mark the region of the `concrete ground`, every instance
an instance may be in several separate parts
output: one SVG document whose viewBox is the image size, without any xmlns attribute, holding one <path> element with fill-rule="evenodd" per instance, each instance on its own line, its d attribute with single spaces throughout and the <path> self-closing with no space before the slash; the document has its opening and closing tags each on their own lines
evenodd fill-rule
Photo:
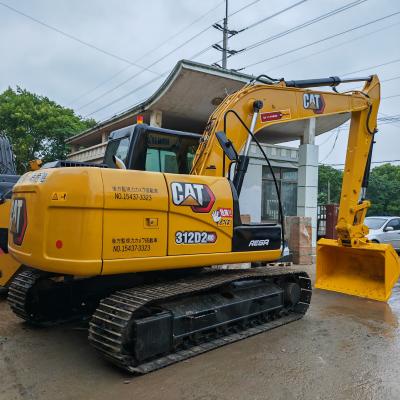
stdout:
<svg viewBox="0 0 400 400">
<path fill-rule="evenodd" d="M 400 399 L 400 346 L 398 322 L 400 315 L 400 287 L 397 286 L 389 304 L 375 302 L 323 291 L 315 290 L 309 312 L 302 320 L 224 347 L 144 376 L 133 377 L 113 367 L 96 354 L 87 344 L 85 330 L 73 325 L 42 329 L 35 329 L 27 326 L 11 313 L 5 301 L 0 301 L 0 400 L 40 399 L 49 400 L 131 399 L 150 400 L 200 400 L 313 399 Z"/>
</svg>

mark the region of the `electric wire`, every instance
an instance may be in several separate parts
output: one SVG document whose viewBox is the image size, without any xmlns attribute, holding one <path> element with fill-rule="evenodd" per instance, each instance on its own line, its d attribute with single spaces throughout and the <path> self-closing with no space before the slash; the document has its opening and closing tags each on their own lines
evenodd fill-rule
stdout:
<svg viewBox="0 0 400 400">
<path fill-rule="evenodd" d="M 63 36 L 68 38 L 93 49 L 108 56 L 136 67 L 147 71 L 157 75 L 159 72 L 152 71 L 149 67 L 145 67 L 134 62 L 124 57 L 118 55 L 79 38 L 47 23 L 29 15 L 7 4 L 0 1 L 0 6 L 2 6 L 43 26 L 49 29 L 58 33 Z"/>
<path fill-rule="evenodd" d="M 331 17 L 363 3 L 368 0 L 357 0 L 352 2 L 341 7 L 337 8 L 319 16 L 309 20 L 303 23 L 289 29 L 252 44 L 247 46 L 234 55 L 248 51 L 287 35 L 314 24 Z"/>
<path fill-rule="evenodd" d="M 129 77 L 115 86 L 97 96 L 93 99 L 86 103 L 78 107 L 77 110 L 80 110 L 90 105 L 99 100 L 103 97 L 113 92 L 138 76 L 143 72 L 140 71 Z M 186 45 L 190 42 L 209 30 L 212 26 L 210 25 L 197 33 L 176 47 L 153 62 L 147 67 L 151 67 L 157 64 L 164 59 Z M 230 15 L 236 14 L 248 8 L 256 3 L 261 0 L 251 1 L 250 3 L 231 14 Z M 208 47 L 198 52 L 192 59 L 197 57 L 203 54 L 212 48 L 211 46 L 206 46 Z M 164 72 L 157 77 L 160 79 L 168 74 L 168 72 Z M 92 115 L 98 111 L 94 111 L 86 115 Z M 156 81 L 153 79 L 147 83 L 150 84 Z M 111 105 L 116 103 L 113 101 Z M 127 96 L 131 95 L 128 92 Z M 104 109 L 105 107 L 100 108 Z"/>
<path fill-rule="evenodd" d="M 296 63 L 303 60 L 309 60 L 309 58 L 322 53 L 328 52 L 333 49 L 346 45 L 355 41 L 360 40 L 377 33 L 394 27 L 399 25 L 400 21 L 393 24 L 388 25 L 384 27 L 377 29 L 361 35 L 347 40 L 337 44 L 333 45 L 312 53 L 306 55 L 284 63 L 268 69 L 269 71 L 280 70 L 280 69 Z"/>
<path fill-rule="evenodd" d="M 245 31 L 253 28 L 271 19 L 300 5 L 308 1 L 309 0 L 302 0 L 287 7 L 257 21 L 240 30 L 240 32 L 244 32 Z M 366 1 L 368 0 L 364 0 L 362 1 Z"/>
<path fill-rule="evenodd" d="M 164 40 L 156 46 L 152 48 L 135 60 L 136 63 L 151 54 L 157 51 L 173 39 L 177 37 L 189 29 L 195 24 L 200 21 L 223 4 L 224 4 L 224 1 L 220 1 L 215 7 L 213 7 L 199 17 L 194 20 L 190 23 Z M 82 93 L 69 102 L 68 105 L 74 103 L 87 96 L 114 79 L 132 66 L 128 65 L 111 76 L 101 82 L 94 87 Z M 257 2 L 261 0 L 254 1 Z"/>
<path fill-rule="evenodd" d="M 322 43 L 326 41 L 345 34 L 365 27 L 378 22 L 385 20 L 394 16 L 400 14 L 400 10 L 396 12 L 392 13 L 376 19 L 362 24 L 328 36 L 324 38 L 320 39 L 298 47 L 270 57 L 258 61 L 247 65 L 237 70 L 239 71 L 256 65 L 258 65 L 266 62 L 292 53 L 312 46 L 316 44 Z"/>
<path fill-rule="evenodd" d="M 334 150 L 336 146 L 340 130 L 339 127 L 336 132 L 336 134 L 334 142 L 329 152 L 328 153 L 321 162 L 325 161 L 330 156 Z"/>
<path fill-rule="evenodd" d="M 375 161 L 371 161 L 371 164 L 380 164 L 391 163 L 400 162 L 400 159 L 393 159 L 391 160 L 385 160 Z M 320 163 L 320 165 L 331 166 L 343 166 L 346 164 L 342 163 Z"/>
<path fill-rule="evenodd" d="M 142 74 L 143 71 L 139 71 L 132 75 L 128 77 L 128 78 L 97 96 L 88 102 L 78 107 L 77 110 L 80 110 L 92 104 L 103 97 L 113 92 L 123 86 L 137 77 Z M 157 59 L 150 64 L 149 63 L 149 68 L 155 65 L 187 44 L 198 37 L 211 27 L 207 27 L 191 37 L 181 44 L 168 52 L 168 53 Z M 158 75 L 158 79 L 168 74 L 165 72 Z M 149 83 L 153 82 L 152 79 Z"/>
<path fill-rule="evenodd" d="M 400 62 L 400 58 L 396 58 L 396 59 L 383 63 L 372 65 L 369 66 L 361 69 L 345 73 L 346 74 L 342 74 L 342 76 L 352 75 L 353 74 L 365 71 L 370 69 L 374 69 L 380 67 L 389 65 L 395 63 Z"/>
<path fill-rule="evenodd" d="M 394 95 L 386 96 L 381 98 L 381 100 L 385 100 L 393 98 L 400 97 L 400 94 L 396 94 Z"/>
<path fill-rule="evenodd" d="M 292 9 L 304 3 L 309 0 L 301 0 L 296 3 L 292 4 L 292 5 L 278 11 L 253 23 L 246 27 L 239 30 L 238 33 L 241 33 L 245 31 L 253 28 L 257 26 L 262 23 L 263 23 Z M 211 64 L 217 64 L 217 66 L 219 62 L 223 62 L 221 58 L 220 60 Z M 241 53 L 244 49 L 237 51 L 237 53 Z M 228 56 L 228 58 L 232 56 L 233 54 L 232 54 Z M 222 39 L 221 41 L 216 44 L 222 43 Z M 364 0 L 362 1 L 366 1 L 368 0 Z"/>
</svg>

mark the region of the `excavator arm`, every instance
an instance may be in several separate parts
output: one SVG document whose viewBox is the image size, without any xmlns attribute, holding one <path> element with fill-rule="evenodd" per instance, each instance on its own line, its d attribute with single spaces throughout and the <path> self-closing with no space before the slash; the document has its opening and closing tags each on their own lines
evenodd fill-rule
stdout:
<svg viewBox="0 0 400 400">
<path fill-rule="evenodd" d="M 260 142 L 285 142 L 285 132 L 296 133 L 301 137 L 306 126 L 307 121 L 315 117 L 318 133 L 333 129 L 350 119 L 350 126 L 337 229 L 338 240 L 325 240 L 319 241 L 317 255 L 317 287 L 384 301 L 389 298 L 391 290 L 399 275 L 399 261 L 397 255 L 391 246 L 369 243 L 366 237 L 369 229 L 363 224 L 370 202 L 364 198 L 368 180 L 374 135 L 377 130 L 377 116 L 380 98 L 380 84 L 377 75 L 365 78 L 348 79 L 344 82 L 365 81 L 363 89 L 346 93 L 324 92 L 313 89 L 322 86 L 336 86 L 343 81 L 335 77 L 304 81 L 270 82 L 262 84 L 251 83 L 225 99 L 210 117 L 194 160 L 191 174 L 200 175 L 227 176 L 231 178 L 232 164 L 218 142 L 218 132 L 222 131 L 226 134 L 227 142 L 239 156 L 234 162 L 235 166 L 234 171 L 233 182 L 239 194 L 248 163 L 248 153 L 253 138 Z"/>
<path fill-rule="evenodd" d="M 368 179 L 373 146 L 374 136 L 377 131 L 377 116 L 380 98 L 380 86 L 378 78 L 375 75 L 365 86 L 363 92 L 365 95 L 368 107 L 361 111 L 353 112 L 351 120 L 344 172 L 337 227 L 336 227 L 339 240 L 342 245 L 349 246 L 357 246 L 360 241 L 366 241 L 365 237 L 368 233 L 368 228 L 364 225 L 364 221 L 370 202 L 365 200 L 366 188 L 368 184 Z"/>
</svg>

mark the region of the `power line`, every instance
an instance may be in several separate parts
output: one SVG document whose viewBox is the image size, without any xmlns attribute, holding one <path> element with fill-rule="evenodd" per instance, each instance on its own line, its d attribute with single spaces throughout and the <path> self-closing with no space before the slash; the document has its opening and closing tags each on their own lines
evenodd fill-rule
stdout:
<svg viewBox="0 0 400 400">
<path fill-rule="evenodd" d="M 158 73 L 149 69 L 149 68 L 138 64 L 126 58 L 122 57 L 107 50 L 105 50 L 97 46 L 83 40 L 73 35 L 59 29 L 47 23 L 37 19 L 9 5 L 2 2 L 0 2 L 0 5 L 12 11 L 33 21 L 64 36 L 81 44 L 91 48 L 106 55 L 124 62 L 130 65 L 134 66 L 143 70 L 146 70 L 152 73 L 157 75 Z"/>
<path fill-rule="evenodd" d="M 389 65 L 395 63 L 400 62 L 400 58 L 396 58 L 398 59 L 391 60 L 391 61 L 366 67 L 358 70 L 349 72 L 345 74 L 342 74 L 342 76 L 345 76 L 361 72 L 371 69 Z"/>
<path fill-rule="evenodd" d="M 395 123 L 400 121 L 400 114 L 396 115 L 392 115 L 392 116 L 381 113 L 385 117 L 378 118 L 379 125 L 391 124 L 395 124 Z M 321 162 L 321 163 L 327 159 L 329 158 L 329 157 L 333 152 L 336 146 L 338 138 L 340 131 L 344 130 L 345 128 L 347 131 L 350 125 L 347 123 L 337 128 L 334 142 L 329 152 L 328 153 Z M 327 143 L 333 136 L 331 134 L 325 141 L 318 145 L 320 147 Z"/>
<path fill-rule="evenodd" d="M 265 59 L 259 61 L 254 63 L 249 64 L 244 67 L 239 69 L 240 70 L 266 62 L 283 56 L 309 47 L 326 41 L 353 31 L 370 25 L 378 22 L 392 17 L 396 15 L 400 14 L 400 11 L 390 14 L 357 26 L 340 32 L 326 37 L 299 47 L 295 48 Z"/>
<path fill-rule="evenodd" d="M 157 77 L 152 79 L 145 84 L 144 84 L 122 96 L 86 115 L 85 117 L 92 115 L 100 111 L 130 95 L 147 86 L 165 76 L 170 72 L 166 71 Z M 83 108 L 93 103 L 108 94 L 122 86 L 136 77 L 142 72 L 140 70 L 139 72 L 130 77 L 114 87 L 98 96 L 94 99 L 78 108 L 78 110 Z M 211 25 L 190 38 L 180 45 L 158 59 L 148 66 L 150 67 L 156 64 L 188 43 L 200 35 L 207 30 L 211 28 Z M 251 2 L 245 6 L 229 15 L 230 16 L 246 9 L 259 1 L 259 0 Z M 208 45 L 206 48 L 200 51 L 189 59 L 193 59 L 204 53 L 212 48 Z"/>
<path fill-rule="evenodd" d="M 121 82 L 117 85 L 104 92 L 93 99 L 77 108 L 78 111 L 92 104 L 103 97 L 111 93 L 121 87 L 141 74 L 144 71 L 139 71 Z M 193 40 L 209 29 L 211 27 L 207 27 L 191 37 L 169 52 L 156 60 L 149 65 L 149 68 L 157 64 L 161 61 Z M 166 75 L 165 71 L 164 73 L 160 74 L 158 78 Z"/>
<path fill-rule="evenodd" d="M 274 13 L 251 24 L 241 30 L 241 32 L 244 31 L 251 29 L 258 25 L 267 21 L 277 16 L 294 8 L 304 3 L 309 0 L 301 0 L 296 3 L 292 4 L 292 5 L 285 8 Z M 365 1 L 367 0 L 363 0 Z"/>
<path fill-rule="evenodd" d="M 391 163 L 400 162 L 400 159 L 395 159 L 393 160 L 385 160 L 375 161 L 371 161 L 371 164 L 380 164 Z M 343 166 L 346 164 L 344 163 L 324 163 L 320 162 L 319 164 L 321 165 L 330 166 Z"/>
<path fill-rule="evenodd" d="M 237 14 L 253 5 L 259 2 L 261 0 L 255 0 L 250 3 L 249 3 L 241 8 L 230 14 L 227 16 L 231 17 Z M 220 22 L 224 19 L 221 19 L 217 22 Z"/>
<path fill-rule="evenodd" d="M 335 9 L 327 13 L 321 15 L 289 29 L 278 34 L 273 35 L 267 38 L 260 41 L 254 43 L 246 47 L 239 52 L 242 53 L 253 49 L 272 41 L 309 26 L 316 23 L 333 16 L 337 14 L 359 5 L 367 1 L 368 0 L 358 0 L 351 3 L 345 5 L 341 7 Z"/>
<path fill-rule="evenodd" d="M 170 71 L 165 71 L 163 74 L 158 77 L 155 77 L 149 81 L 137 87 L 125 94 L 117 98 L 103 106 L 85 115 L 84 118 L 86 118 L 110 106 L 115 104 L 125 98 L 135 93 L 153 83 L 168 75 Z M 203 53 L 204 53 L 204 49 L 189 58 L 190 61 Z"/>
<path fill-rule="evenodd" d="M 156 46 L 152 48 L 135 60 L 136 63 L 141 60 L 145 57 L 152 53 L 156 52 L 158 50 L 173 39 L 180 35 L 190 28 L 195 24 L 204 18 L 219 7 L 225 2 L 221 1 L 214 7 L 209 10 L 177 32 L 173 34 L 163 41 Z M 84 97 L 85 97 L 107 83 L 123 73 L 132 66 L 128 65 L 100 83 L 91 89 L 81 94 L 74 99 L 70 101 L 69 105 L 70 104 L 74 103 Z M 261 0 L 257 0 L 252 3 L 260 1 Z"/>
<path fill-rule="evenodd" d="M 325 161 L 330 156 L 334 150 L 336 146 L 340 130 L 340 128 L 337 129 L 337 130 L 335 139 L 333 144 L 329 152 L 328 153 L 321 162 Z"/>
<path fill-rule="evenodd" d="M 387 82 L 395 80 L 400 79 L 400 75 L 397 75 L 397 76 L 390 78 L 382 80 L 381 83 Z"/>
<path fill-rule="evenodd" d="M 238 31 L 235 31 L 235 34 L 244 32 L 245 31 L 251 29 L 260 24 L 267 21 L 288 11 L 302 4 L 309 0 L 302 0 L 295 3 L 293 4 L 266 17 L 265 17 L 258 21 Z M 232 51 L 234 52 L 230 53 L 229 57 L 243 51 L 243 49 L 238 51 Z M 218 66 L 218 62 L 220 62 L 224 60 L 222 59 L 212 64 Z"/>
<path fill-rule="evenodd" d="M 346 45 L 350 43 L 358 40 L 363 39 L 374 34 L 391 28 L 399 25 L 400 21 L 398 22 L 372 31 L 342 42 L 338 44 L 332 46 L 326 47 L 323 49 L 295 59 L 293 60 L 269 69 L 271 71 L 279 69 L 306 59 L 308 60 L 309 58 L 319 54 L 324 53 L 336 48 Z"/>
<path fill-rule="evenodd" d="M 381 100 L 384 100 L 393 98 L 400 97 L 400 94 L 396 94 L 394 95 L 386 96 L 381 98 Z"/>
</svg>

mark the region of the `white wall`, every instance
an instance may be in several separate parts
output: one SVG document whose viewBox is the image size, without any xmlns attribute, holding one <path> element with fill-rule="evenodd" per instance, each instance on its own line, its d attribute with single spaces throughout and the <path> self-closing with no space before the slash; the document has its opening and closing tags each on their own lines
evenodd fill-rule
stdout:
<svg viewBox="0 0 400 400">
<path fill-rule="evenodd" d="M 299 148 L 298 188 L 297 201 L 297 215 L 300 216 L 311 217 L 312 225 L 312 246 L 316 247 L 317 229 L 317 207 L 318 185 L 318 146 L 311 144 L 302 144 Z"/>
</svg>

